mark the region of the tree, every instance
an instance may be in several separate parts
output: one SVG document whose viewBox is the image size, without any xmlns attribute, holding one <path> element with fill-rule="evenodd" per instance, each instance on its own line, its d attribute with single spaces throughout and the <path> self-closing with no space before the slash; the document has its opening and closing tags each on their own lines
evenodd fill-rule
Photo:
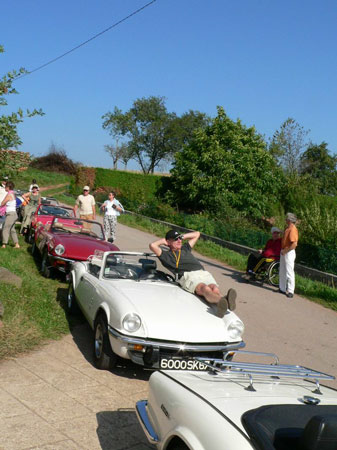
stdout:
<svg viewBox="0 0 337 450">
<path fill-rule="evenodd" d="M 301 126 L 292 118 L 288 118 L 281 126 L 279 130 L 274 133 L 269 149 L 270 152 L 283 169 L 287 175 L 292 176 L 299 175 L 300 157 L 307 145 L 306 138 L 310 130 L 306 130 Z"/>
<path fill-rule="evenodd" d="M 152 96 L 148 98 L 143 98 L 135 100 L 129 111 L 123 113 L 119 108 L 115 107 L 113 112 L 108 112 L 102 116 L 103 122 L 103 128 L 109 131 L 110 135 L 114 138 L 127 138 L 128 154 L 131 158 L 136 160 L 144 173 L 153 173 L 155 168 L 163 162 L 171 161 L 175 153 L 180 150 L 193 133 L 196 128 L 206 123 L 206 116 L 202 113 L 190 111 L 179 118 L 175 113 L 168 112 L 166 107 L 164 98 Z"/>
<path fill-rule="evenodd" d="M 113 169 L 117 171 L 117 164 L 119 160 L 123 160 L 124 164 L 126 165 L 126 164 L 130 158 L 129 156 L 128 145 L 125 143 L 118 144 L 118 138 L 116 138 L 116 141 L 115 145 L 105 145 L 105 149 L 108 154 L 112 157 L 113 163 Z M 127 161 L 125 164 L 125 159 L 127 159 Z"/>
<path fill-rule="evenodd" d="M 240 121 L 234 122 L 227 116 L 222 108 L 218 106 L 218 115 L 206 129 L 197 131 L 193 140 L 175 155 L 175 159 L 171 180 L 173 186 L 171 195 L 182 207 L 197 211 L 205 210 L 215 213 L 228 205 L 241 211 L 248 216 L 259 218 L 263 215 L 268 215 L 277 198 L 282 182 L 282 172 L 277 167 L 273 158 L 267 150 L 266 144 L 261 136 L 256 132 L 254 127 L 246 128 Z"/>
<path fill-rule="evenodd" d="M 32 111 L 26 109 L 26 114 L 20 107 L 18 111 L 8 115 L 0 115 L 0 149 L 7 149 L 11 147 L 17 148 L 22 142 L 17 132 L 17 125 L 22 122 L 25 118 L 37 115 L 44 115 L 41 109 L 35 109 Z M 24 68 L 20 68 L 18 71 L 14 70 L 4 75 L 0 80 L 0 107 L 9 105 L 5 96 L 12 94 L 17 94 L 16 89 L 12 86 L 14 81 L 23 74 L 28 72 Z M 4 48 L 0 44 L 0 53 L 4 53 Z"/>
<path fill-rule="evenodd" d="M 310 176 L 311 182 L 315 179 L 320 193 L 325 194 L 337 194 L 337 155 L 331 156 L 326 142 L 322 142 L 320 145 L 310 144 L 306 151 L 302 154 L 300 162 L 300 170 L 301 174 Z"/>
</svg>

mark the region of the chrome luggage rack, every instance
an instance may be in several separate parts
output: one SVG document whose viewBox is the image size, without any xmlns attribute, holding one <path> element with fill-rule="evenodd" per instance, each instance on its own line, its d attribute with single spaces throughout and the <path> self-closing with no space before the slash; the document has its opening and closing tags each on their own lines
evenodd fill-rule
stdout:
<svg viewBox="0 0 337 450">
<path fill-rule="evenodd" d="M 320 388 L 319 380 L 335 380 L 334 376 L 319 372 L 312 369 L 297 365 L 290 365 L 280 364 L 278 356 L 272 353 L 268 353 L 240 350 L 233 352 L 229 352 L 232 354 L 248 354 L 256 356 L 270 357 L 273 358 L 273 363 L 269 364 L 248 362 L 236 362 L 223 359 L 200 357 L 194 358 L 206 365 L 213 374 L 234 375 L 242 375 L 249 378 L 249 386 L 244 389 L 255 392 L 256 390 L 253 385 L 253 375 L 272 377 L 273 379 L 284 378 L 296 378 L 312 380 L 316 383 L 316 389 L 312 392 L 317 394 L 322 395 Z"/>
</svg>

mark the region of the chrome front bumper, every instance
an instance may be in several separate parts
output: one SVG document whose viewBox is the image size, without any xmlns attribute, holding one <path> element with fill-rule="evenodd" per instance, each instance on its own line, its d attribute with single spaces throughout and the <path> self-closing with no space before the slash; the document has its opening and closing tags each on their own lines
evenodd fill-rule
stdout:
<svg viewBox="0 0 337 450">
<path fill-rule="evenodd" d="M 146 399 L 141 401 L 136 402 L 136 413 L 139 421 L 148 440 L 151 444 L 155 444 L 159 442 L 159 439 L 152 426 L 148 417 L 146 408 L 148 403 Z"/>
<path fill-rule="evenodd" d="M 165 349 L 180 351 L 210 352 L 211 351 L 222 351 L 224 352 L 234 350 L 245 347 L 245 343 L 242 341 L 230 344 L 219 344 L 215 345 L 209 344 L 186 344 L 178 343 L 167 341 L 163 341 L 140 338 L 127 336 L 120 333 L 116 330 L 109 326 L 108 325 L 109 332 L 113 337 L 121 341 L 126 344 L 137 345 L 141 345 L 145 347 L 157 347 Z"/>
</svg>

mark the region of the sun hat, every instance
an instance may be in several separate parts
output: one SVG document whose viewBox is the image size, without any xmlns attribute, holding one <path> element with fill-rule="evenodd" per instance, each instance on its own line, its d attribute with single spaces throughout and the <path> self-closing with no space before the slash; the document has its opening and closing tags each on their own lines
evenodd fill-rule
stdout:
<svg viewBox="0 0 337 450">
<path fill-rule="evenodd" d="M 83 191 L 84 190 L 90 191 L 90 187 L 86 185 L 86 186 L 83 187 Z"/>
<path fill-rule="evenodd" d="M 277 227 L 272 227 L 271 230 L 271 234 L 273 234 L 275 232 L 279 233 L 282 231 Z"/>
</svg>

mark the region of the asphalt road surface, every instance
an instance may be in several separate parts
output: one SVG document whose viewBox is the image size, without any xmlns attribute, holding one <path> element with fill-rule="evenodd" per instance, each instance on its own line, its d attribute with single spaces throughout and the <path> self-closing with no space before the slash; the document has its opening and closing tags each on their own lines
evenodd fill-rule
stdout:
<svg viewBox="0 0 337 450">
<path fill-rule="evenodd" d="M 134 406 L 137 400 L 147 398 L 147 382 L 151 372 L 127 362 L 112 372 L 95 370 L 92 363 L 92 332 L 87 324 L 81 324 L 73 329 L 71 334 L 58 341 L 49 343 L 35 351 L 0 363 L 0 450 L 71 450 L 75 449 L 134 450 L 154 449 L 147 442 L 137 421 Z M 196 254 L 206 269 L 212 272 L 224 293 L 231 287 L 238 291 L 237 313 L 245 324 L 245 334 L 246 350 L 250 350 L 277 353 L 281 363 L 300 364 L 337 376 L 337 313 L 295 295 L 292 300 L 276 292 L 275 288 L 267 286 L 262 287 L 242 282 L 239 272 L 216 261 Z M 148 251 L 148 244 L 156 237 L 118 224 L 116 243 L 121 250 L 138 251 Z M 337 387 L 337 381 L 325 384 Z"/>
</svg>

